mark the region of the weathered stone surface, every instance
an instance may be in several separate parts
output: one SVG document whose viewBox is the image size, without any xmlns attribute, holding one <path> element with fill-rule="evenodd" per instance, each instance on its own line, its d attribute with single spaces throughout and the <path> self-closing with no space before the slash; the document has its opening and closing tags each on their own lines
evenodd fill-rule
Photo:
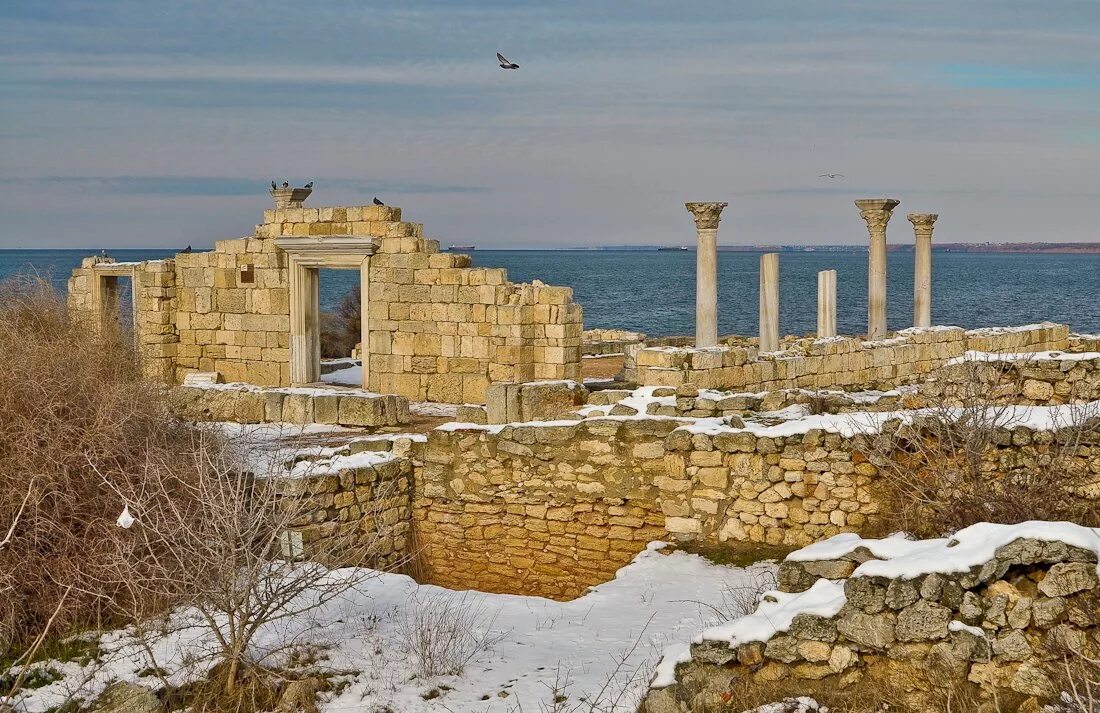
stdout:
<svg viewBox="0 0 1100 713">
<path fill-rule="evenodd" d="M 946 607 L 924 600 L 920 600 L 900 611 L 897 619 L 896 636 L 899 641 L 922 641 L 942 638 L 947 635 L 948 625 L 951 620 L 952 614 L 951 610 Z"/>
<path fill-rule="evenodd" d="M 869 614 L 857 609 L 850 609 L 846 606 L 837 622 L 837 631 L 847 639 L 861 646 L 874 650 L 883 650 L 895 641 L 895 621 L 893 615 L 887 614 Z"/>
<path fill-rule="evenodd" d="M 1072 562 L 1053 564 L 1047 575 L 1038 585 L 1039 591 L 1050 597 L 1062 597 L 1088 589 L 1096 587 L 1098 583 L 1096 565 L 1084 562 Z"/>
</svg>

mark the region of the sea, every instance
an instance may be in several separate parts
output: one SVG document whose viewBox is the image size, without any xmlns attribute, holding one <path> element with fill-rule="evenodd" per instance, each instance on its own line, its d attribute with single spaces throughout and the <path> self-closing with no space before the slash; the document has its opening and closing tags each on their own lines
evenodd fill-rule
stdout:
<svg viewBox="0 0 1100 713">
<path fill-rule="evenodd" d="M 507 268 L 510 281 L 539 281 L 573 288 L 575 300 L 584 306 L 585 328 L 623 328 L 658 336 L 687 335 L 694 331 L 695 252 L 691 251 L 620 250 L 471 250 L 474 266 Z M 1074 331 L 1100 334 L 1100 254 L 942 253 L 933 255 L 933 323 L 968 328 L 1026 324 L 1047 320 L 1069 324 Z M 850 251 L 782 252 L 780 258 L 780 330 L 786 334 L 812 334 L 816 328 L 816 287 L 818 270 L 837 269 L 838 333 L 857 334 L 866 331 L 867 252 L 854 249 Z M 719 329 L 722 334 L 756 334 L 758 327 L 758 285 L 759 253 L 720 252 L 718 257 Z M 0 250 L 0 280 L 22 274 L 42 275 L 64 292 L 69 272 L 94 250 Z M 912 324 L 913 253 L 891 252 L 888 259 L 888 323 L 891 330 Z M 323 271 L 319 288 L 322 309 L 332 309 L 359 280 L 357 271 Z M 119 262 L 172 257 L 173 250 L 109 250 Z"/>
</svg>

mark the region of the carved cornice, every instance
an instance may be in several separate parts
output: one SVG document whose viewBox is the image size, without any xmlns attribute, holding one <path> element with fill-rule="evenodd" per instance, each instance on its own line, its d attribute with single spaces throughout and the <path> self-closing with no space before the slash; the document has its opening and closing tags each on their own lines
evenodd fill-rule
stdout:
<svg viewBox="0 0 1100 713">
<path fill-rule="evenodd" d="M 684 205 L 693 215 L 697 229 L 717 229 L 720 221 L 721 212 L 729 204 L 725 202 L 689 202 Z"/>
</svg>

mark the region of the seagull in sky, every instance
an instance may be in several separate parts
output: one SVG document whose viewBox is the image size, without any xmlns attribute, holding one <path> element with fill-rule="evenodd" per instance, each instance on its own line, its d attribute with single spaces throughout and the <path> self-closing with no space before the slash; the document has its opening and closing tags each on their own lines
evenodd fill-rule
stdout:
<svg viewBox="0 0 1100 713">
<path fill-rule="evenodd" d="M 831 179 L 843 178 L 845 174 L 833 173 L 827 173 L 825 174 L 820 174 L 819 177 Z"/>
<path fill-rule="evenodd" d="M 519 68 L 519 65 L 511 61 L 506 58 L 498 51 L 496 54 L 500 68 L 505 69 L 514 70 Z"/>
<path fill-rule="evenodd" d="M 377 206 L 383 206 L 385 205 L 376 195 L 373 200 L 373 204 Z"/>
</svg>

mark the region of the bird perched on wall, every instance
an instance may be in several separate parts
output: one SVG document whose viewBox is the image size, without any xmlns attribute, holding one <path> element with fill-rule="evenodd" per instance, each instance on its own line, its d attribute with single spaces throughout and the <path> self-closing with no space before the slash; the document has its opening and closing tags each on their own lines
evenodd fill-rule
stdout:
<svg viewBox="0 0 1100 713">
<path fill-rule="evenodd" d="M 311 181 L 307 183 L 306 183 L 304 187 L 304 188 L 308 189 L 312 189 L 313 185 L 314 187 L 314 183 L 315 182 Z"/>
<path fill-rule="evenodd" d="M 284 189 L 289 187 L 289 183 L 288 181 L 284 181 L 282 184 L 282 188 L 284 188 Z"/>
<path fill-rule="evenodd" d="M 273 180 L 272 180 L 270 185 L 272 190 L 276 190 L 277 189 L 277 185 L 275 181 Z"/>
<path fill-rule="evenodd" d="M 519 65 L 511 61 L 506 58 L 498 51 L 496 54 L 499 64 L 502 69 L 506 69 L 515 70 L 519 68 Z"/>
<path fill-rule="evenodd" d="M 374 197 L 373 202 L 374 205 L 379 206 L 383 206 L 385 205 L 378 197 Z"/>
<path fill-rule="evenodd" d="M 193 253 L 192 252 L 192 247 L 193 246 L 189 245 L 183 250 L 182 249 L 182 253 L 187 254 Z"/>
</svg>

